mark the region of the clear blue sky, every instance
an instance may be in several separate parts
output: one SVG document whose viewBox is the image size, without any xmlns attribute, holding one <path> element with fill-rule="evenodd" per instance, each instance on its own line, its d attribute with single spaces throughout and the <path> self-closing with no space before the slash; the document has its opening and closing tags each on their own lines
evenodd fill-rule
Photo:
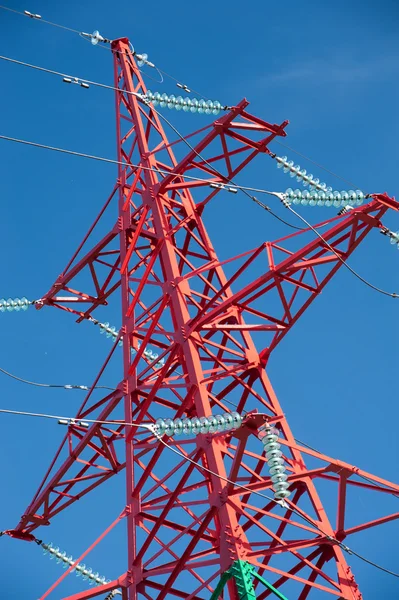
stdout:
<svg viewBox="0 0 399 600">
<path fill-rule="evenodd" d="M 227 3 L 183 2 L 119 3 L 96 0 L 59 2 L 9 0 L 12 8 L 40 13 L 43 17 L 86 32 L 98 29 L 108 38 L 128 36 L 138 51 L 148 52 L 151 61 L 209 97 L 231 105 L 246 96 L 252 112 L 272 122 L 290 119 L 288 144 L 353 182 L 366 192 L 398 193 L 397 160 L 399 82 L 398 9 L 396 0 L 306 1 Z M 380 296 L 342 270 L 273 355 L 269 372 L 295 435 L 321 451 L 398 482 L 398 406 L 397 382 L 399 301 Z M 68 260 L 114 183 L 116 168 L 0 141 L 0 176 L 2 260 L 0 264 L 0 296 L 37 298 L 44 294 Z M 1 122 L 0 133 L 109 157 L 115 157 L 113 92 L 67 86 L 54 77 L 0 61 L 1 84 L 0 105 Z M 109 346 L 90 324 L 77 325 L 59 310 L 1 314 L 2 340 L 0 366 L 28 379 L 44 382 L 90 384 Z M 51 422 L 3 416 L 0 440 L 1 472 L 0 529 L 13 528 L 29 502 L 65 431 Z M 0 10 L 0 54 L 112 85 L 112 56 L 67 32 Z M 240 196 L 227 196 L 213 205 L 204 219 L 220 256 L 227 256 L 285 234 L 287 229 Z M 123 475 L 72 510 L 40 535 L 76 556 L 113 520 L 123 504 Z M 0 541 L 3 598 L 37 599 L 62 571 L 35 546 L 3 537 Z M 364 277 L 386 290 L 399 292 L 399 253 L 379 233 L 373 233 L 349 261 Z M 78 393 L 40 390 L 19 384 L 0 374 L 1 408 L 73 414 L 81 398 Z M 348 543 L 370 558 L 398 572 L 398 522 L 350 539 Z M 350 562 L 366 600 L 399 595 L 399 581 L 351 557 Z M 283 191 L 290 182 L 263 157 L 247 168 L 239 183 Z M 124 571 L 123 550 L 104 545 L 93 552 L 88 563 L 109 578 Z M 350 498 L 353 521 L 358 513 L 372 517 L 399 510 L 397 497 L 378 505 L 371 496 L 358 494 Z M 184 131 L 197 128 L 207 117 L 169 114 Z M 314 222 L 335 214 L 333 209 L 306 209 L 303 214 Z M 77 578 L 71 576 L 61 589 L 64 596 L 80 588 Z M 149 80 L 149 89 L 177 93 L 173 82 L 158 86 Z M 399 216 L 390 212 L 384 223 L 393 230 L 399 229 Z M 109 540 L 123 544 L 124 525 Z M 108 373 L 111 386 L 121 375 L 116 367 Z M 344 189 L 342 182 L 326 175 L 334 189 Z M 299 163 L 325 180 L 306 160 Z M 118 327 L 117 312 L 107 319 Z"/>
</svg>

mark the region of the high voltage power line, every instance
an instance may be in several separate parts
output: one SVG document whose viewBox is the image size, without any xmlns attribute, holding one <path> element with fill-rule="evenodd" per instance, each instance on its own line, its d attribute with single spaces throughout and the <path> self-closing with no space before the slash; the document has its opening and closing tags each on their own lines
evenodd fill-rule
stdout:
<svg viewBox="0 0 399 600">
<path fill-rule="evenodd" d="M 98 421 L 84 418 L 86 422 L 111 425 L 123 425 L 135 427 L 141 427 L 152 432 L 163 445 L 204 471 L 232 484 L 237 487 L 271 501 L 275 500 L 268 496 L 224 477 L 195 461 L 167 443 L 154 431 L 152 427 L 141 424 L 116 421 Z M 287 223 L 272 212 L 270 208 L 260 202 L 248 192 L 253 191 L 272 195 L 284 200 L 283 194 L 241 186 L 237 186 L 234 182 L 228 179 L 215 170 L 213 166 L 204 159 L 166 118 L 152 107 L 152 108 L 198 156 L 206 164 L 210 167 L 215 174 L 234 186 L 260 205 L 274 216 L 295 229 L 303 229 Z M 58 148 L 1 135 L 0 139 L 16 142 L 95 160 L 126 166 L 138 167 L 138 165 L 131 165 L 123 162 Z M 300 215 L 286 203 L 285 205 L 289 210 L 306 224 L 307 228 L 311 229 L 348 269 L 365 284 L 376 291 L 385 295 L 396 298 L 397 294 L 387 292 L 371 284 L 356 273 L 328 243 L 321 234 Z M 293 511 L 317 529 L 332 542 L 338 544 L 340 548 L 373 566 L 398 578 L 399 574 L 389 570 L 369 560 L 351 549 L 338 540 L 328 535 L 310 519 L 303 515 L 293 506 Z M 1 409 L 1 413 L 56 419 L 62 419 L 75 422 L 78 420 L 68 417 L 60 417 L 53 415 Z M 87 389 L 86 386 L 63 386 L 48 384 L 39 384 L 15 377 L 3 369 L 0 370 L 4 373 L 25 383 L 42 387 L 60 387 Z M 5 57 L 0 57 L 2 59 L 56 75 L 63 76 L 63 74 Z M 168 175 L 175 175 L 171 171 L 139 166 L 144 170 L 149 170 Z M 50 25 L 71 31 L 80 35 L 82 32 L 47 21 L 41 20 Z M 96 86 L 116 90 L 112 86 L 81 79 L 79 80 Z M 179 177 L 212 183 L 207 180 L 176 174 Z M 20 14 L 25 14 L 1 5 L 0 8 Z M 24 12 L 33 19 L 40 16 Z M 114 390 L 105 386 L 95 386 L 107 389 Z M 330 171 L 334 176 L 339 177 Z"/>
<path fill-rule="evenodd" d="M 163 440 L 161 436 L 156 433 L 153 426 L 146 424 L 131 422 L 85 419 L 80 420 L 91 424 L 110 425 L 114 425 L 145 429 L 151 433 L 168 449 L 194 465 L 198 468 L 216 477 L 225 482 L 233 485 L 237 488 L 277 504 L 281 506 L 281 502 L 270 496 L 234 481 L 215 472 L 189 457 Z M 363 561 L 380 570 L 399 579 L 399 574 L 384 567 L 370 560 L 325 532 L 313 521 L 305 516 L 293 506 L 289 505 L 288 507 L 297 515 L 319 531 L 322 535 L 348 553 L 356 556 Z M 25 416 L 36 417 L 61 421 L 63 420 L 79 425 L 80 419 L 71 417 L 40 413 L 33 413 L 25 411 L 19 411 L 4 409 L 0 409 L 0 413 L 21 416 Z"/>
<path fill-rule="evenodd" d="M 174 175 L 186 178 L 192 180 L 202 181 L 210 184 L 209 180 L 197 178 L 190 176 L 177 174 L 163 169 L 138 165 L 134 165 L 113 159 L 106 158 L 43 144 L 22 139 L 14 138 L 10 136 L 0 135 L 0 139 L 49 150 L 61 153 L 98 161 L 141 169 L 165 174 L 166 175 Z M 305 229 L 297 227 L 289 223 L 280 217 L 269 207 L 260 202 L 257 198 L 245 192 L 249 190 L 259 193 L 267 194 L 275 196 L 280 193 L 268 191 L 264 189 L 258 189 L 234 184 L 236 188 L 243 191 L 246 195 L 274 217 L 290 227 L 304 231 Z M 375 286 L 369 282 L 348 265 L 346 261 L 333 250 L 333 252 L 339 259 L 359 280 L 372 289 L 384 295 L 397 298 L 398 294 L 385 291 Z M 290 206 L 286 205 L 294 214 L 306 223 L 308 228 L 315 231 L 323 242 L 331 249 L 331 247 L 321 234 L 316 231 L 317 228 L 325 226 L 323 225 L 316 227 L 312 226 L 297 213 Z"/>
<path fill-rule="evenodd" d="M 234 181 L 226 177 L 218 171 L 199 153 L 195 149 L 187 140 L 167 118 L 153 107 L 151 108 L 176 134 L 216 175 L 242 192 L 249 198 L 260 206 L 274 217 L 286 225 L 294 229 L 303 230 L 303 228 L 293 225 L 278 215 L 268 206 L 259 201 L 256 197 L 249 193 L 249 191 L 276 196 L 281 199 L 283 194 L 266 190 L 237 185 Z M 16 142 L 85 158 L 121 165 L 127 164 L 120 161 L 50 146 L 28 141 L 0 135 L 0 139 Z M 398 294 L 385 291 L 370 283 L 347 264 L 347 262 L 331 248 L 322 235 L 317 232 L 315 227 L 311 225 L 287 204 L 285 204 L 292 212 L 306 224 L 308 228 L 314 231 L 319 237 L 330 249 L 351 273 L 366 285 L 375 291 L 394 298 L 398 297 Z M 66 74 L 13 59 L 0 55 L 0 59 L 58 76 L 66 76 Z M 118 90 L 118 88 L 83 78 L 77 77 L 76 79 L 81 82 L 112 90 Z M 164 174 L 171 175 L 176 174 L 171 171 L 150 167 L 140 167 L 144 170 L 148 170 Z M 200 181 L 210 184 L 209 180 L 182 175 L 181 176 L 188 179 Z M 141 98 L 140 94 L 130 92 L 135 96 Z M 138 165 L 130 165 L 134 168 L 138 168 Z"/>
</svg>

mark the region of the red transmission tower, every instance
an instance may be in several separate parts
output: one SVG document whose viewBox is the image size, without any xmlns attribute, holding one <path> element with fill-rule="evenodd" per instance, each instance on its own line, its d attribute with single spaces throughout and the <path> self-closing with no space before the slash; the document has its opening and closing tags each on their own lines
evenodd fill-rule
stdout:
<svg viewBox="0 0 399 600">
<path fill-rule="evenodd" d="M 115 74 L 119 174 L 115 188 L 72 260 L 37 307 L 54 306 L 78 315 L 78 322 L 91 318 L 96 308 L 107 305 L 112 294 L 121 294 L 124 377 L 114 391 L 94 402 L 90 389 L 38 491 L 12 535 L 32 540 L 34 531 L 123 469 L 126 475 L 127 569 L 117 580 L 69 597 L 74 600 L 87 599 L 119 589 L 125 599 L 141 598 L 161 600 L 172 597 L 199 600 L 226 594 L 232 599 L 274 596 L 302 600 L 315 597 L 361 600 L 362 596 L 344 556 L 343 540 L 350 534 L 399 518 L 399 513 L 381 516 L 374 521 L 348 527 L 345 520 L 347 491 L 351 486 L 381 494 L 399 492 L 399 487 L 296 443 L 265 370 L 269 355 L 341 266 L 338 256 L 346 260 L 372 229 L 381 227 L 380 218 L 390 208 L 398 209 L 397 203 L 385 195 L 375 195 L 367 205 L 326 222 L 323 235 L 330 247 L 307 229 L 223 262 L 218 259 L 201 217 L 204 207 L 220 190 L 210 187 L 210 183 L 227 183 L 259 153 L 269 153 L 268 144 L 277 136 L 285 136 L 286 122 L 274 126 L 248 113 L 245 99 L 216 121 L 190 137 L 191 150 L 183 157 L 184 139 L 169 143 L 156 111 L 136 94 L 147 93 L 127 38 L 112 42 Z M 230 410 L 231 402 L 245 418 L 240 429 L 179 439 L 163 435 L 168 448 L 153 435 L 128 424 L 153 422 L 158 418 L 203 417 Z M 257 429 L 267 420 L 278 428 L 291 494 L 284 506 L 272 500 L 271 482 Z M 83 254 L 82 248 L 114 196 L 118 195 L 118 219 L 99 243 Z M 316 479 L 331 482 L 331 498 L 336 498 L 336 515 L 330 520 L 315 489 Z M 113 420 L 112 413 L 123 404 L 125 424 L 93 424 L 87 431 L 77 422 L 84 419 Z M 261 331 L 264 348 L 257 350 L 251 336 Z M 93 387 L 117 349 L 117 339 Z M 196 202 L 190 191 L 194 190 L 202 199 Z M 63 448 L 69 457 L 59 463 Z M 304 454 L 314 466 L 308 469 Z M 249 277 L 258 268 L 258 277 Z"/>
</svg>

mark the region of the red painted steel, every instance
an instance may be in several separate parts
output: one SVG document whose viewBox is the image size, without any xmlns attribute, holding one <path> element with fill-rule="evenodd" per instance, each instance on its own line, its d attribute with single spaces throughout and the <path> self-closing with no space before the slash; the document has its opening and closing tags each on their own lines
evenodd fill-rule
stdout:
<svg viewBox="0 0 399 600">
<path fill-rule="evenodd" d="M 278 588 L 290 587 L 289 597 L 304 600 L 322 591 L 326 597 L 358 600 L 362 597 L 341 549 L 332 539 L 344 540 L 349 534 L 398 518 L 399 512 L 349 526 L 345 520 L 349 489 L 373 491 L 378 495 L 399 491 L 398 486 L 297 444 L 265 371 L 268 356 L 342 265 L 322 240 L 308 231 L 296 233 L 221 263 L 200 218 L 205 205 L 218 193 L 198 178 L 220 183 L 232 178 L 277 136 L 283 136 L 286 123 L 274 126 L 248 113 L 246 100 L 189 139 L 196 150 L 182 156 L 183 140 L 169 143 L 157 114 L 130 92 L 145 93 L 145 87 L 126 38 L 114 42 L 118 158 L 127 164 L 120 167 L 116 189 L 119 196 L 118 220 L 102 240 L 80 257 L 76 255 L 41 302 L 76 314 L 79 322 L 88 318 L 116 292 L 121 295 L 124 377 L 116 390 L 97 401 L 89 393 L 76 418 L 113 419 L 114 410 L 123 402 L 126 423 L 148 422 L 160 417 L 203 416 L 231 409 L 231 401 L 242 412 L 259 411 L 247 417 L 239 431 L 167 442 L 185 456 L 177 456 L 147 433 L 125 425 L 92 425 L 88 431 L 71 424 L 61 448 L 68 448 L 69 459 L 59 462 L 59 452 L 15 532 L 30 534 L 123 469 L 126 475 L 127 572 L 110 584 L 71 596 L 75 600 L 94 597 L 119 586 L 126 598 L 162 599 L 173 596 L 195 600 L 209 597 L 221 574 L 237 559 L 248 560 Z M 326 222 L 323 236 L 340 256 L 347 259 L 372 229 L 381 227 L 381 215 L 398 204 L 386 195 L 375 195 L 370 203 Z M 255 494 L 272 495 L 265 459 L 255 429 L 263 420 L 262 413 L 280 428 L 292 492 L 286 509 Z M 331 483 L 331 500 L 336 497 L 336 519 L 329 519 L 315 488 L 315 480 Z M 251 336 L 262 332 L 262 349 L 258 351 Z M 145 357 L 144 350 L 149 347 L 160 355 L 154 360 Z M 75 280 L 83 274 L 87 276 L 84 290 Z M 190 458 L 215 473 L 206 472 L 183 457 Z M 231 598 L 238 598 L 233 584 L 227 588 Z M 267 589 L 259 593 L 259 600 L 269 596 Z M 313 467 L 308 469 L 303 456 L 307 455 Z M 172 174 L 164 176 L 156 169 L 170 170 Z M 113 353 L 120 351 L 115 344 L 103 368 Z M 199 179 L 193 181 L 183 179 L 188 174 Z M 191 189 L 200 195 L 195 203 Z"/>
</svg>

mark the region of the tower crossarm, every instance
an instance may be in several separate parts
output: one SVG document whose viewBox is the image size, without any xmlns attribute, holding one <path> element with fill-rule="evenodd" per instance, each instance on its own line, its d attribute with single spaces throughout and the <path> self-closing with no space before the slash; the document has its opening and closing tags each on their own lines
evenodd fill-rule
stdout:
<svg viewBox="0 0 399 600">
<path fill-rule="evenodd" d="M 335 274 L 344 264 L 359 245 L 372 230 L 381 228 L 381 218 L 388 209 L 388 202 L 391 207 L 396 209 L 399 205 L 395 200 L 384 195 L 381 202 L 380 196 L 375 196 L 372 201 L 363 207 L 352 210 L 344 216 L 339 216 L 316 226 L 316 232 L 308 229 L 293 234 L 272 242 L 266 242 L 251 252 L 246 253 L 228 261 L 237 263 L 235 270 L 220 289 L 205 305 L 201 314 L 191 321 L 190 330 L 222 331 L 232 327 L 233 314 L 237 316 L 236 330 L 262 331 L 263 339 L 268 335 L 269 343 L 261 353 L 262 359 L 266 358 L 320 293 Z M 241 277 L 248 282 L 248 272 L 252 273 L 256 270 L 264 272 L 245 285 L 240 286 Z M 240 290 L 231 294 L 227 298 L 223 298 L 223 294 L 228 288 Z M 225 322 L 227 314 L 231 317 L 228 326 Z"/>
</svg>

